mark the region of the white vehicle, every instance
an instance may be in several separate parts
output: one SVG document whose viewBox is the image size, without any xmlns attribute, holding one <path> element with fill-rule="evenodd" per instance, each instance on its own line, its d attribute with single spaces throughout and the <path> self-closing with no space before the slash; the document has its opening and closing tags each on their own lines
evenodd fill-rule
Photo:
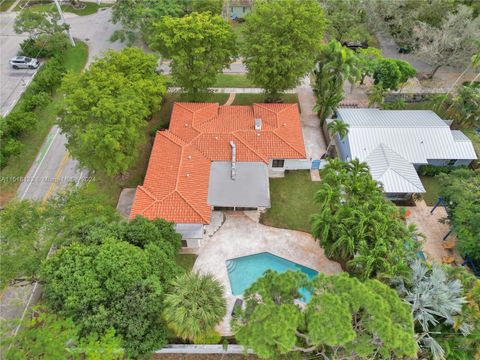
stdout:
<svg viewBox="0 0 480 360">
<path fill-rule="evenodd" d="M 13 69 L 36 69 L 39 67 L 40 63 L 38 59 L 22 56 L 17 56 L 12 58 L 11 58 L 9 62 Z"/>
</svg>

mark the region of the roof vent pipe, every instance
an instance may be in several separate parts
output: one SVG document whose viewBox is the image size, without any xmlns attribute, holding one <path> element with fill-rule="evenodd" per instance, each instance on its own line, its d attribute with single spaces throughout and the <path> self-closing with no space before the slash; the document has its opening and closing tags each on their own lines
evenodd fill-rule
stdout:
<svg viewBox="0 0 480 360">
<path fill-rule="evenodd" d="M 230 143 L 232 150 L 231 170 L 231 179 L 234 180 L 235 180 L 236 170 L 236 144 L 232 141 L 230 141 Z"/>
<path fill-rule="evenodd" d="M 260 118 L 256 118 L 255 121 L 255 130 L 260 131 L 262 128 L 262 119 Z"/>
</svg>

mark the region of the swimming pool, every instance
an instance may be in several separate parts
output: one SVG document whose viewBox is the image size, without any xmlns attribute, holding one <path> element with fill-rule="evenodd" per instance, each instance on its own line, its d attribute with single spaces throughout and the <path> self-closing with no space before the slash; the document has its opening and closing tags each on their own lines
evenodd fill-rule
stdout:
<svg viewBox="0 0 480 360">
<path fill-rule="evenodd" d="M 226 261 L 226 265 L 229 279 L 233 295 L 241 295 L 268 269 L 274 270 L 278 272 L 284 272 L 288 270 L 294 270 L 301 271 L 307 275 L 309 279 L 313 278 L 319 272 L 267 252 L 235 258 Z M 304 299 L 307 303 L 312 295 L 305 289 L 300 289 L 300 293 L 304 296 Z"/>
</svg>

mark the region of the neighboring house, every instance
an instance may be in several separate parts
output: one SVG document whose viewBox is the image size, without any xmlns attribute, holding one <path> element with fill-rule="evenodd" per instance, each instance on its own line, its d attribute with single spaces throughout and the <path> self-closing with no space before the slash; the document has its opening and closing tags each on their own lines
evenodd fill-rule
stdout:
<svg viewBox="0 0 480 360">
<path fill-rule="evenodd" d="M 251 106 L 220 106 L 215 103 L 174 103 L 172 112 L 169 130 L 157 132 L 143 186 L 138 186 L 131 212 L 130 218 L 141 215 L 149 219 L 162 218 L 176 223 L 177 231 L 182 234 L 185 246 L 199 247 L 204 233 L 204 226 L 210 223 L 212 210 L 234 210 L 261 209 L 270 207 L 269 175 L 273 176 L 286 170 L 307 169 L 311 168 L 311 161 L 306 159 L 306 155 L 297 104 L 255 104 Z"/>
<path fill-rule="evenodd" d="M 225 9 L 227 14 L 227 18 L 231 19 L 240 18 L 244 18 L 247 14 L 251 12 L 253 7 L 253 0 L 226 0 L 225 5 Z"/>
<path fill-rule="evenodd" d="M 420 165 L 449 166 L 468 165 L 477 158 L 471 141 L 461 131 L 449 129 L 450 122 L 443 120 L 433 111 L 425 110 L 390 110 L 368 109 L 337 109 L 337 117 L 350 125 L 348 135 L 343 139 L 336 138 L 339 155 L 345 162 L 356 158 L 367 163 L 373 178 L 381 183 L 388 198 L 393 199 L 404 199 L 415 193 L 424 193 L 425 190 L 416 171 Z"/>
</svg>

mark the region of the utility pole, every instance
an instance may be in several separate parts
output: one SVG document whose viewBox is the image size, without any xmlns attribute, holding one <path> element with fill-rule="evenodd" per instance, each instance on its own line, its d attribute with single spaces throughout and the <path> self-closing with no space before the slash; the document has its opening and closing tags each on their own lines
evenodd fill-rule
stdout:
<svg viewBox="0 0 480 360">
<path fill-rule="evenodd" d="M 66 30 L 70 41 L 73 47 L 74 46 L 76 45 L 74 40 L 71 34 L 70 27 L 66 22 L 64 16 L 64 15 L 58 0 L 54 0 L 56 6 L 60 16 L 62 23 L 63 24 L 67 24 L 67 30 Z"/>
</svg>

